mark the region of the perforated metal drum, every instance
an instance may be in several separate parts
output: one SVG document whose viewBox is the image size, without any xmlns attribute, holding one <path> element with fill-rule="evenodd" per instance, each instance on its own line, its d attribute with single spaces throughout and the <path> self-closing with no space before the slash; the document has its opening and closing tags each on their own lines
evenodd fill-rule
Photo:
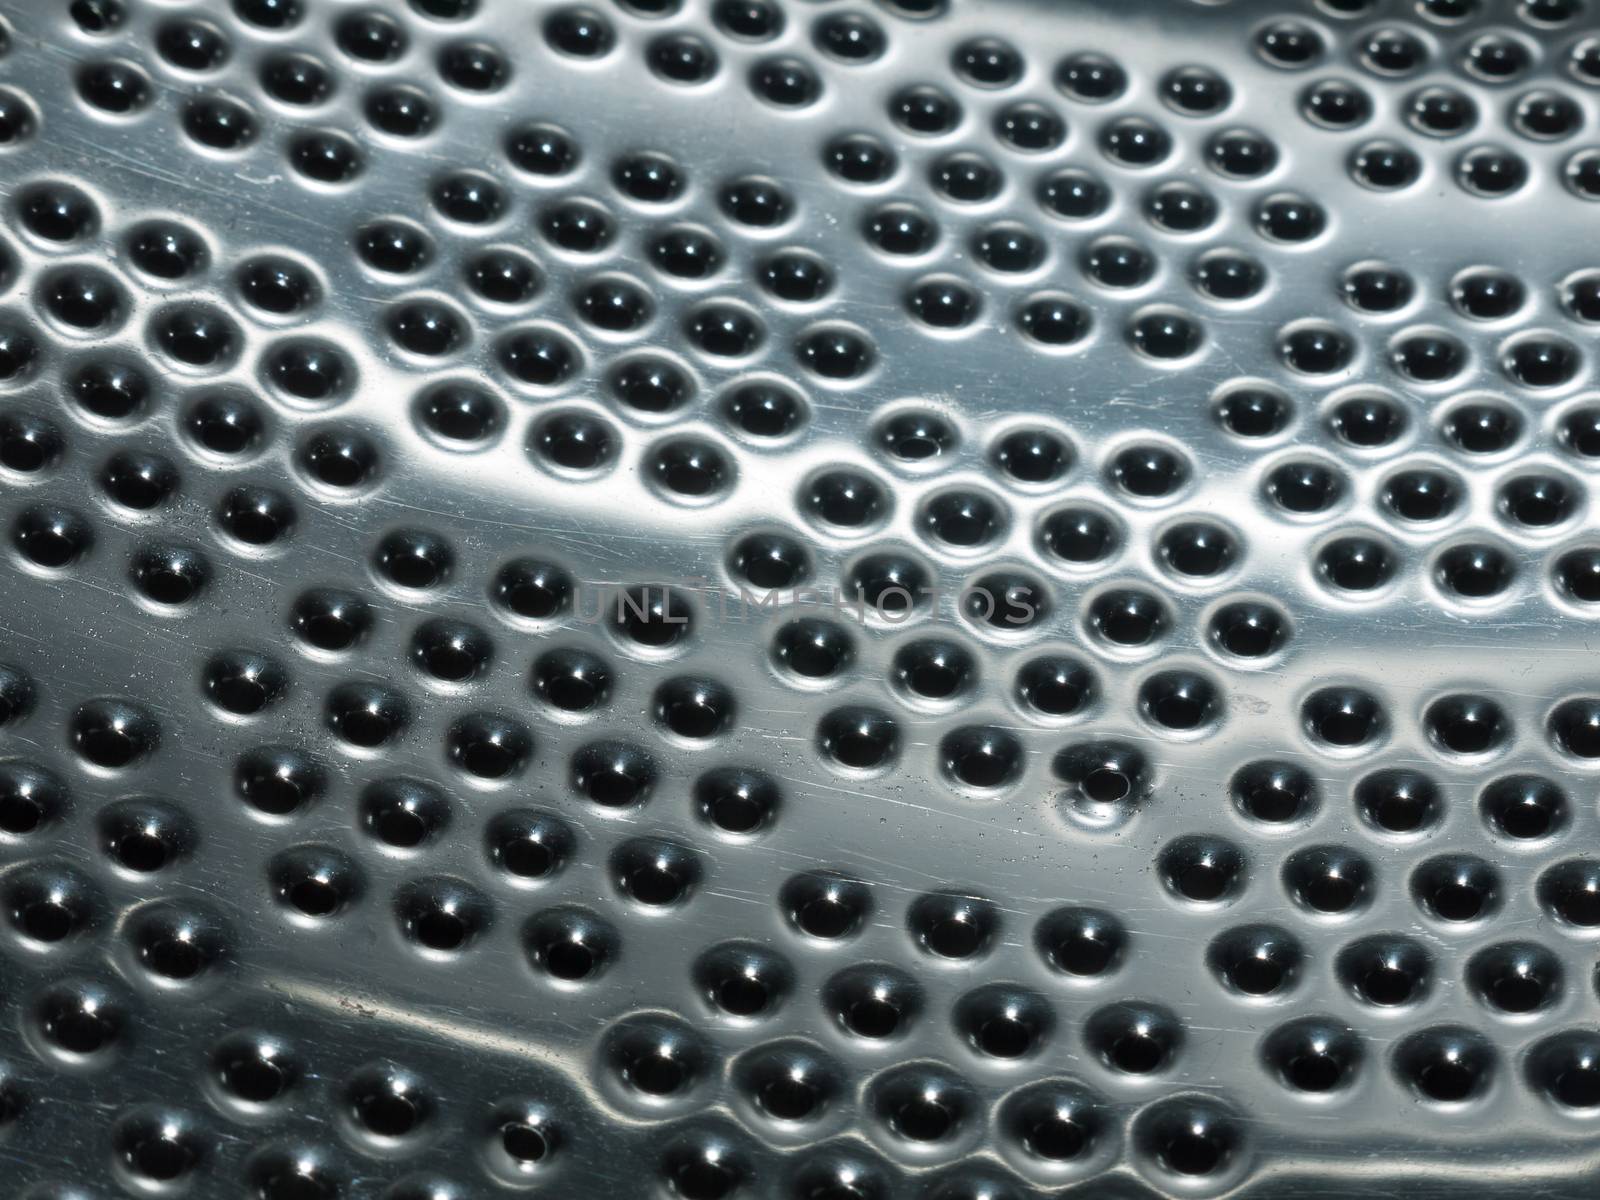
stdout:
<svg viewBox="0 0 1600 1200">
<path fill-rule="evenodd" d="M 1030 1196 L 1592 1197 L 1600 1185 L 1600 693 L 1595 470 L 1600 461 L 1600 5 L 1594 0 L 885 0 L 881 4 L 758 0 L 0 0 L 0 1194 L 36 1200 L 101 1197 L 993 1200 Z"/>
</svg>

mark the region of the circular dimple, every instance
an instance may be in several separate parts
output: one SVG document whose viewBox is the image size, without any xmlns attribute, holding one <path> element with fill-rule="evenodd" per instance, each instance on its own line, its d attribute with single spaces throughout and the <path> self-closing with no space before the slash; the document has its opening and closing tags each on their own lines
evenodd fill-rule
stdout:
<svg viewBox="0 0 1600 1200">
<path fill-rule="evenodd" d="M 411 717 L 410 707 L 401 693 L 387 685 L 350 683 L 337 686 L 328 695 L 325 707 L 325 720 L 329 728 L 349 746 L 362 749 L 374 749 L 396 740 L 404 730 Z"/>
<path fill-rule="evenodd" d="M 698 438 L 680 437 L 661 442 L 647 452 L 646 469 L 655 483 L 674 498 L 684 502 L 707 502 L 733 486 L 735 469 L 727 454 L 717 444 Z"/>
<path fill-rule="evenodd" d="M 609 968 L 622 951 L 621 939 L 611 924 L 600 917 L 583 909 L 569 906 L 547 909 L 534 915 L 524 928 L 524 942 L 532 964 L 552 980 L 571 985 L 593 981 Z"/>
<path fill-rule="evenodd" d="M 393 778 L 376 782 L 363 791 L 360 803 L 362 828 L 379 842 L 394 849 L 407 850 L 423 845 L 444 829 L 449 820 L 449 803 L 440 791 L 424 781 L 405 778 Z"/>
<path fill-rule="evenodd" d="M 293 338 L 272 346 L 264 353 L 262 365 L 267 381 L 291 400 L 313 405 L 321 405 L 337 401 L 354 383 L 354 371 L 342 351 L 329 344 L 314 340 Z"/>
<path fill-rule="evenodd" d="M 1279 340 L 1279 353 L 1286 366 L 1298 373 L 1310 375 L 1333 374 L 1344 370 L 1350 365 L 1355 353 L 1355 346 L 1349 335 L 1335 326 L 1323 324 L 1305 324 L 1286 330 Z"/>
<path fill-rule="evenodd" d="M 411 658 L 419 668 L 435 678 L 447 682 L 464 682 L 482 674 L 487 667 L 492 653 L 492 644 L 482 631 L 469 624 L 436 618 L 419 626 L 412 639 Z"/>
<path fill-rule="evenodd" d="M 3 901 L 4 915 L 19 936 L 41 947 L 57 944 L 84 933 L 96 923 L 104 902 L 98 890 L 76 870 L 66 867 L 32 865 L 23 867 L 10 874 L 4 886 Z"/>
<path fill-rule="evenodd" d="M 1581 696 L 1562 701 L 1550 713 L 1546 725 L 1547 734 L 1555 747 L 1576 759 L 1585 760 L 1600 758 L 1600 698 Z"/>
<path fill-rule="evenodd" d="M 288 685 L 288 675 L 282 666 L 264 654 L 252 651 L 230 651 L 213 656 L 204 667 L 201 683 L 203 691 L 209 700 L 219 708 L 236 716 L 249 716 L 261 712 L 281 698 Z"/>
<path fill-rule="evenodd" d="M 395 917 L 404 936 L 419 947 L 436 954 L 451 954 L 466 950 L 474 940 L 489 928 L 492 910 L 486 897 L 463 881 L 445 877 L 433 877 L 408 881 L 395 897 Z"/>
<path fill-rule="evenodd" d="M 258 118 L 247 106 L 220 93 L 202 93 L 192 98 L 183 109 L 183 129 L 194 142 L 210 150 L 225 152 L 240 150 L 254 141 L 259 131 Z M 303 77 L 321 70 L 315 67 L 293 70 L 301 64 L 289 63 L 289 77 L 281 82 L 287 92 L 314 93 L 320 81 Z"/>
<path fill-rule="evenodd" d="M 872 476 L 853 468 L 831 469 L 813 477 L 803 488 L 799 499 L 803 509 L 824 523 L 847 530 L 875 524 L 887 511 L 890 503 L 883 486 Z"/>
<path fill-rule="evenodd" d="M 790 923 L 801 932 L 815 939 L 834 940 L 855 935 L 871 909 L 871 892 L 865 884 L 845 876 L 828 872 L 809 872 L 790 878 L 779 891 L 779 905 Z"/>
<path fill-rule="evenodd" d="M 269 816 L 286 816 L 294 813 L 319 799 L 326 787 L 326 774 L 322 767 L 302 752 L 288 747 L 259 747 L 246 753 L 237 764 L 234 779 L 236 789 L 243 800 L 260 813 Z"/>
<path fill-rule="evenodd" d="M 277 899 L 301 918 L 319 920 L 337 918 L 363 891 L 363 880 L 354 864 L 341 852 L 331 847 L 304 845 L 279 853 L 268 865 L 268 873 Z"/>
<path fill-rule="evenodd" d="M 1575 345 L 1554 335 L 1534 334 L 1516 338 L 1503 349 L 1502 368 L 1511 379 L 1525 387 L 1538 389 L 1559 387 L 1571 381 L 1581 368 L 1581 354 Z"/>
<path fill-rule="evenodd" d="M 609 809 L 621 809 L 641 803 L 648 798 L 657 778 L 657 769 L 653 760 L 638 748 L 625 743 L 608 741 L 587 744 L 574 754 L 571 761 L 571 782 L 574 789 L 595 803 Z"/>
<path fill-rule="evenodd" d="M 378 544 L 372 559 L 373 568 L 387 581 L 398 587 L 413 590 L 426 590 L 439 586 L 449 578 L 454 565 L 454 554 L 444 540 L 429 532 L 421 530 L 400 530 L 388 535 Z"/>
<path fill-rule="evenodd" d="M 1164 634 L 1170 622 L 1169 614 L 1161 602 L 1152 594 L 1132 589 L 1117 589 L 1103 594 L 1090 603 L 1086 621 L 1091 631 L 1112 645 L 1131 649 L 1149 645 Z"/>
<path fill-rule="evenodd" d="M 964 585 L 957 599 L 958 611 L 977 628 L 999 635 L 1021 635 L 1050 615 L 1051 592 L 1035 577 L 1010 570 L 1002 570 L 982 575 Z"/>
<path fill-rule="evenodd" d="M 1077 977 L 1096 977 L 1114 970 L 1125 955 L 1129 938 L 1121 922 L 1109 913 L 1089 908 L 1066 908 L 1055 910 L 1040 919 L 1035 929 L 1034 945 L 1047 963 L 1058 970 Z"/>
<path fill-rule="evenodd" d="M 891 679 L 905 695 L 929 703 L 951 702 L 967 694 L 977 682 L 977 666 L 971 654 L 958 643 L 934 639 L 924 639 L 905 643 L 895 654 L 891 668 Z M 945 769 L 963 782 L 976 786 L 994 786 L 1006 779 L 1021 764 L 1021 745 L 1004 734 L 974 728 L 949 734 L 943 754 Z M 997 776 L 995 785 L 986 785 L 976 781 L 992 774 Z"/>
<path fill-rule="evenodd" d="M 1223 714 L 1223 701 L 1216 684 L 1207 676 L 1191 671 L 1165 671 L 1152 676 L 1141 685 L 1139 691 L 1140 712 L 1159 729 L 1180 733 L 1199 731 L 1220 721 Z"/>
<path fill-rule="evenodd" d="M 1580 930 L 1600 925 L 1600 863 L 1582 859 L 1570 859 L 1549 868 L 1539 876 L 1536 888 L 1537 896 L 1541 905 L 1568 927 Z"/>
<path fill-rule="evenodd" d="M 1257 385 L 1245 385 L 1229 388 L 1217 398 L 1213 411 L 1220 425 L 1235 436 L 1250 439 L 1269 437 L 1281 432 L 1288 424 L 1293 411 L 1288 399 L 1275 390 Z"/>
<path fill-rule="evenodd" d="M 1342 277 L 1342 292 L 1347 302 L 1359 311 L 1377 314 L 1388 313 L 1404 308 L 1415 295 L 1415 285 L 1409 276 L 1397 268 L 1382 262 L 1365 262 L 1349 268 Z"/>
<path fill-rule="evenodd" d="M 127 300 L 115 282 L 103 272 L 87 267 L 65 267 L 52 272 L 43 278 L 35 295 L 40 307 L 70 334 L 103 336 L 112 332 L 121 324 L 127 309 Z"/>
<path fill-rule="evenodd" d="M 726 215 L 737 223 L 757 228 L 772 228 L 785 223 L 793 213 L 794 201 L 786 190 L 774 180 L 762 177 L 747 177 L 723 185 L 718 196 L 720 207 Z"/>
<path fill-rule="evenodd" d="M 895 173 L 898 161 L 893 151 L 877 138 L 867 134 L 855 133 L 838 137 L 829 142 L 823 152 L 823 165 L 844 182 L 867 186 L 884 182 Z M 936 166 L 934 177 L 936 182 L 942 177 L 943 173 Z"/>
<path fill-rule="evenodd" d="M 1224 302 L 1248 300 L 1258 295 L 1268 283 L 1267 269 L 1256 259 L 1246 254 L 1227 250 L 1214 250 L 1206 253 L 1196 260 L 1191 272 L 1194 283 L 1202 292 L 1214 300 Z"/>
<path fill-rule="evenodd" d="M 1035 342 L 1047 347 L 1065 347 L 1081 341 L 1088 335 L 1091 319 L 1087 311 L 1067 295 L 1044 294 L 1027 301 L 1016 314 L 1016 321 L 1021 330 Z"/>
<path fill-rule="evenodd" d="M 1212 1098 L 1183 1096 L 1162 1100 L 1140 1113 L 1133 1128 L 1134 1141 L 1156 1166 L 1179 1179 L 1202 1179 L 1223 1174 L 1239 1160 L 1246 1150 L 1246 1139 L 1242 1122 L 1231 1110 Z"/>
<path fill-rule="evenodd" d="M 997 538 L 1004 528 L 1005 514 L 998 502 L 985 493 L 970 491 L 954 491 L 937 494 L 924 503 L 920 516 L 920 524 L 932 538 L 954 548 L 974 548 Z"/>
<path fill-rule="evenodd" d="M 377 447 L 367 435 L 356 429 L 334 425 L 314 430 L 301 445 L 298 457 L 301 465 L 311 478 L 329 488 L 347 492 L 375 480 L 380 474 L 380 455 Z"/>
<path fill-rule="evenodd" d="M 1536 943 L 1506 942 L 1486 947 L 1473 955 L 1466 967 L 1466 981 L 1476 997 L 1492 1011 L 1507 1014 L 1522 1014 L 1534 1012 L 1552 1005 L 1560 996 L 1563 984 L 1563 971 L 1559 960 L 1550 950 Z"/>
<path fill-rule="evenodd" d="M 668 1100 L 685 1096 L 699 1084 L 709 1067 L 709 1053 L 702 1040 L 677 1021 L 655 1017 L 642 1017 L 623 1022 L 607 1031 L 601 1051 L 603 1063 L 630 1094 L 658 1100 Z"/>
<path fill-rule="evenodd" d="M 1306 698 L 1301 707 L 1302 727 L 1313 740 L 1329 748 L 1350 748 L 1373 742 L 1383 736 L 1387 727 L 1387 719 L 1377 699 L 1366 691 L 1353 687 L 1332 687 L 1318 690 Z"/>
<path fill-rule="evenodd" d="M 706 42 L 690 34 L 662 36 L 652 42 L 647 51 L 647 64 L 660 77 L 672 83 L 690 86 L 704 82 L 715 75 L 720 65 L 716 54 Z"/>
<path fill-rule="evenodd" d="M 794 433 L 804 425 L 808 418 L 807 406 L 798 393 L 784 384 L 763 380 L 736 386 L 725 395 L 722 404 L 723 412 L 730 423 L 750 437 L 764 439 L 782 438 Z"/>
<path fill-rule="evenodd" d="M 1119 1003 L 1100 1009 L 1089 1016 L 1084 1026 L 1084 1042 L 1108 1068 L 1126 1074 L 1145 1075 L 1161 1071 L 1169 1067 L 1182 1048 L 1184 1040 L 1183 1028 L 1174 1014 L 1159 1006 L 1139 1001 Z"/>
<path fill-rule="evenodd" d="M 89 553 L 94 541 L 92 527 L 84 517 L 70 509 L 49 507 L 30 507 L 21 512 L 13 523 L 11 534 L 12 544 L 23 557 L 36 566 L 51 570 L 67 568 Z"/>
<path fill-rule="evenodd" d="M 1155 309 L 1136 316 L 1128 330 L 1128 335 L 1135 350 L 1149 359 L 1172 360 L 1193 355 L 1204 346 L 1206 336 L 1203 327 L 1189 315 L 1175 310 Z"/>
<path fill-rule="evenodd" d="M 909 907 L 907 919 L 909 932 L 920 949 L 939 958 L 960 960 L 972 958 L 986 953 L 999 928 L 998 913 L 991 902 L 979 896 L 950 893 L 935 893 L 920 897 Z"/>
<path fill-rule="evenodd" d="M 1572 1031 L 1547 1038 L 1534 1046 L 1526 1061 L 1525 1069 L 1528 1083 L 1556 1105 L 1580 1115 L 1590 1115 L 1600 1104 L 1600 1046 L 1589 1031 Z"/>
<path fill-rule="evenodd" d="M 1564 554 L 1556 561 L 1553 573 L 1553 580 L 1560 593 L 1571 600 L 1584 604 L 1590 604 L 1600 601 L 1600 551 L 1590 548 L 1582 548 Z"/>
<path fill-rule="evenodd" d="M 971 991 L 957 1001 L 953 1013 L 956 1028 L 969 1046 L 980 1055 L 1000 1059 L 1018 1059 L 1036 1053 L 1051 1035 L 1054 1027 L 1054 1011 L 1041 995 L 1009 984 L 989 984 Z"/>
<path fill-rule="evenodd" d="M 1449 516 L 1462 501 L 1461 484 L 1450 474 L 1431 468 L 1418 468 L 1401 471 L 1389 477 L 1382 486 L 1379 499 L 1387 509 L 1402 520 L 1414 522 L 1436 521 Z"/>
<path fill-rule="evenodd" d="M 1463 694 L 1444 697 L 1431 703 L 1423 715 L 1425 729 L 1435 745 L 1447 753 L 1459 755 L 1477 755 L 1494 751 L 1507 741 L 1512 732 L 1509 720 L 1498 704 L 1484 697 Z"/>
<path fill-rule="evenodd" d="M 910 1064 L 894 1068 L 868 1084 L 865 1104 L 892 1136 L 902 1141 L 922 1145 L 947 1142 L 956 1138 L 976 1115 L 977 1098 L 970 1086 L 947 1068 L 937 1064 Z"/>
<path fill-rule="evenodd" d="M 1457 160 L 1455 171 L 1458 184 L 1466 191 L 1480 198 L 1493 199 L 1506 196 L 1522 188 L 1529 179 L 1529 168 L 1525 160 L 1515 152 L 1507 148 L 1489 145 L 1477 147 L 1468 151 Z"/>
<path fill-rule="evenodd" d="M 1492 830 L 1513 841 L 1529 841 L 1550 836 L 1562 830 L 1570 819 L 1570 805 L 1563 791 L 1555 783 L 1537 776 L 1515 775 L 1495 781 L 1485 789 L 1480 800 L 1483 817 Z"/>
<path fill-rule="evenodd" d="M 1167 842 L 1158 855 L 1158 867 L 1163 884 L 1178 898 L 1197 904 L 1225 903 L 1243 890 L 1246 882 L 1246 860 L 1242 851 L 1234 844 L 1220 837 L 1204 835 L 1189 835 Z"/>
<path fill-rule="evenodd" d="M 112 991 L 100 984 L 73 978 L 50 986 L 35 1004 L 32 1019 L 46 1043 L 55 1053 L 73 1061 L 104 1059 L 110 1056 L 124 1037 L 130 1020 L 127 1001 L 120 991 Z"/>
<path fill-rule="evenodd" d="M 1466 544 L 1448 549 L 1435 560 L 1434 577 L 1445 592 L 1470 600 L 1489 599 L 1507 590 L 1515 578 L 1515 568 L 1507 553 L 1492 545 Z"/>
<path fill-rule="evenodd" d="M 58 427 L 52 423 L 29 414 L 7 414 L 0 418 L 0 464 L 9 470 L 23 474 L 32 474 L 52 470 L 60 460 L 65 447 L 65 441 Z"/>
<path fill-rule="evenodd" d="M 754 835 L 771 826 L 776 818 L 782 800 L 777 785 L 765 774 L 749 768 L 718 768 L 701 775 L 695 782 L 693 794 L 698 814 L 713 827 L 727 834 Z"/>
<path fill-rule="evenodd" d="M 1289 193 L 1271 195 L 1257 205 L 1253 219 L 1257 230 L 1264 238 L 1281 243 L 1299 243 L 1311 241 L 1320 236 L 1327 227 L 1327 214 L 1320 205 L 1301 195 Z"/>
<path fill-rule="evenodd" d="M 1098 688 L 1096 678 L 1089 668 L 1074 658 L 1060 655 L 1048 655 L 1027 661 L 1018 671 L 1015 680 L 1015 692 L 1019 701 L 1034 713 L 1047 718 L 1064 718 L 1082 712 L 1094 702 Z"/>
<path fill-rule="evenodd" d="M 716 1011 L 744 1020 L 758 1020 L 769 1015 L 783 1003 L 793 985 L 793 973 L 785 960 L 767 948 L 754 943 L 728 942 L 712 947 L 699 957 L 692 970 L 694 980 L 703 999 Z"/>
<path fill-rule="evenodd" d="M 972 244 L 973 249 L 982 262 L 995 271 L 1010 274 L 1032 271 L 1042 263 L 1046 252 L 1044 244 L 1035 234 L 1025 227 L 1001 222 L 987 227 L 976 236 Z"/>
<path fill-rule="evenodd" d="M 1207 950 L 1207 961 L 1210 968 L 1224 986 L 1236 994 L 1252 997 L 1267 997 L 1287 992 L 1295 986 L 1305 954 L 1298 941 L 1285 930 L 1273 926 L 1253 925 L 1230 930 L 1215 938 Z"/>
<path fill-rule="evenodd" d="M 684 594 L 669 587 L 646 585 L 617 591 L 603 591 L 600 598 L 611 627 L 618 638 L 640 652 L 668 652 L 692 636 L 695 618 L 692 604 Z"/>
<path fill-rule="evenodd" d="M 818 1121 L 837 1100 L 841 1085 L 841 1071 L 834 1063 L 803 1042 L 781 1042 L 761 1047 L 744 1057 L 734 1065 L 734 1083 L 758 1112 L 772 1121 L 799 1124 Z"/>
<path fill-rule="evenodd" d="M 937 414 L 912 410 L 896 413 L 879 427 L 876 439 L 885 452 L 895 459 L 910 464 L 933 460 L 954 450 L 958 442 L 958 435 L 946 419 Z"/>
<path fill-rule="evenodd" d="M 66 243 L 87 238 L 99 231 L 101 220 L 99 209 L 86 193 L 67 183 L 47 181 L 27 186 L 19 191 L 14 200 L 16 214 L 26 231 L 45 242 Z"/>
<path fill-rule="evenodd" d="M 144 1108 L 121 1118 L 112 1132 L 112 1140 L 120 1165 L 138 1186 L 155 1189 L 184 1186 L 185 1178 L 201 1166 L 209 1148 L 193 1117 L 179 1110 Z"/>
<path fill-rule="evenodd" d="M 763 60 L 754 67 L 749 76 L 749 85 L 757 95 L 780 109 L 798 109 L 814 104 L 821 94 L 822 84 L 810 67 L 800 59 L 781 57 Z"/>
<path fill-rule="evenodd" d="M 1246 765 L 1234 774 L 1229 786 L 1230 794 L 1239 810 L 1252 820 L 1275 825 L 1291 823 L 1302 819 L 1314 811 L 1318 803 L 1317 789 L 1310 775 L 1302 768 L 1292 763 L 1272 760 L 1263 760 Z"/>
<path fill-rule="evenodd" d="M 1186 459 L 1177 451 L 1158 444 L 1139 444 L 1122 449 L 1110 461 L 1108 473 L 1112 482 L 1130 496 L 1148 500 L 1161 499 L 1174 493 L 1188 481 L 1191 469 Z"/>
<path fill-rule="evenodd" d="M 1262 1040 L 1261 1051 L 1265 1064 L 1285 1086 L 1299 1092 L 1322 1094 L 1350 1086 L 1359 1074 L 1366 1055 L 1359 1035 L 1346 1026 L 1330 1018 L 1310 1017 L 1289 1022 L 1276 1028 Z"/>
<path fill-rule="evenodd" d="M 1086 566 L 1109 559 L 1119 547 L 1121 539 L 1120 531 L 1109 516 L 1094 508 L 1070 507 L 1049 512 L 1041 519 L 1037 528 L 1037 538 L 1042 548 L 1065 564 Z"/>
<path fill-rule="evenodd" d="M 1335 966 L 1339 980 L 1362 1003 L 1382 1007 L 1394 1007 L 1416 1003 L 1431 987 L 1433 968 L 1432 959 L 1419 943 L 1397 935 L 1376 935 L 1348 945 L 1336 955 Z"/>
<path fill-rule="evenodd" d="M 527 620 L 546 620 L 563 612 L 571 604 L 575 585 L 567 571 L 552 563 L 532 558 L 518 558 L 507 563 L 499 569 L 491 583 L 490 597 L 506 614 Z"/>
<path fill-rule="evenodd" d="M 1445 138 L 1456 136 L 1472 128 L 1478 118 L 1478 107 L 1468 95 L 1449 87 L 1433 86 L 1424 88 L 1412 94 L 1406 102 L 1405 117 L 1410 127 L 1430 136 Z"/>
<path fill-rule="evenodd" d="M 1329 415 L 1329 426 L 1338 438 L 1349 446 L 1364 449 L 1377 448 L 1393 443 L 1405 432 L 1408 422 L 1405 412 L 1399 405 L 1380 395 L 1352 397 L 1342 401 L 1332 409 Z"/>
<path fill-rule="evenodd" d="M 485 848 L 491 862 L 514 879 L 531 882 L 551 877 L 565 868 L 578 842 L 567 823 L 555 815 L 532 810 L 514 810 L 497 815 L 486 830 Z M 424 841 L 443 827 L 446 812 L 441 794 L 425 784 L 420 790 L 414 781 L 403 781 L 403 787 L 378 794 L 383 813 L 398 811 L 394 802 L 397 798 L 404 811 L 395 826 L 407 839 L 420 833 Z"/>
<path fill-rule="evenodd" d="M 1164 565 L 1177 574 L 1194 578 L 1208 578 L 1223 573 L 1232 565 L 1239 553 L 1237 541 L 1229 531 L 1222 527 L 1208 522 L 1190 521 L 1170 527 L 1160 537 L 1157 544 L 1157 554 Z"/>
<path fill-rule="evenodd" d="M 823 986 L 823 1002 L 835 1022 L 852 1036 L 872 1041 L 886 1040 L 902 1034 L 919 1016 L 923 1004 L 921 990 L 911 977 L 894 967 L 868 964 L 845 969 L 832 977 Z"/>
<path fill-rule="evenodd" d="M 1331 509 L 1346 493 L 1348 485 L 1343 475 L 1334 467 L 1316 460 L 1291 460 L 1276 467 L 1265 477 L 1263 489 L 1267 497 L 1281 509 L 1294 514 L 1317 514 Z"/>
<path fill-rule="evenodd" d="M 1496 1071 L 1498 1055 L 1486 1037 L 1473 1030 L 1456 1026 L 1443 1026 L 1424 1030 L 1410 1035 L 1399 1043 L 1394 1050 L 1394 1067 L 1401 1080 L 1425 1101 L 1443 1104 L 1468 1102 L 1487 1091 Z"/>
<path fill-rule="evenodd" d="M 139 967 L 169 986 L 193 982 L 203 974 L 222 965 L 230 952 L 230 933 L 226 925 L 203 909 L 172 901 L 157 901 L 142 906 L 125 921 L 124 931 Z"/>
<path fill-rule="evenodd" d="M 1414 870 L 1411 877 L 1411 891 L 1414 899 L 1425 912 L 1439 920 L 1454 923 L 1471 922 L 1492 913 L 1501 903 L 1501 884 L 1499 874 L 1488 862 L 1470 855 L 1450 854 L 1435 857 L 1425 861 Z"/>
<path fill-rule="evenodd" d="M 359 644 L 371 627 L 372 615 L 368 604 L 356 594 L 334 589 L 321 588 L 307 591 L 295 600 L 290 616 L 290 625 L 297 636 L 309 646 L 331 653 L 347 650 Z"/>
<path fill-rule="evenodd" d="M 981 790 L 991 790 L 1001 788 L 1013 781 L 1020 772 L 1023 764 L 1022 744 L 1012 735 L 999 727 L 961 727 L 946 735 L 940 743 L 941 766 L 946 776 L 965 787 Z"/>
<path fill-rule="evenodd" d="M 707 739 L 724 732 L 736 714 L 733 693 L 714 680 L 690 677 L 669 679 L 658 687 L 653 698 L 653 716 L 658 723 L 680 737 L 693 740 Z"/>
<path fill-rule="evenodd" d="M 1301 94 L 1300 110 L 1309 122 L 1330 129 L 1348 129 L 1361 125 L 1370 118 L 1373 106 L 1370 96 L 1356 83 L 1342 79 L 1326 79 L 1313 84 Z"/>
<path fill-rule="evenodd" d="M 452 764 L 480 780 L 494 782 L 521 772 L 534 748 L 532 738 L 526 726 L 518 720 L 500 713 L 482 712 L 465 715 L 454 722 L 446 734 L 446 756 Z"/>
<path fill-rule="evenodd" d="M 1283 874 L 1284 885 L 1296 902 L 1313 911 L 1326 914 L 1343 914 L 1364 906 L 1368 901 L 1375 881 L 1371 864 L 1358 853 L 1340 846 L 1315 846 L 1294 852 L 1284 863 Z"/>
<path fill-rule="evenodd" d="M 58 777 L 43 767 L 24 761 L 0 762 L 0 831 L 13 837 L 22 837 L 46 828 L 64 815 L 68 806 L 68 792 Z"/>
<path fill-rule="evenodd" d="M 141 875 L 159 871 L 190 853 L 194 847 L 196 838 L 188 819 L 177 807 L 158 801 L 134 799 L 118 802 L 102 810 L 97 821 L 102 849 L 124 870 Z"/>
<path fill-rule="evenodd" d="M 812 571 L 810 556 L 800 543 L 786 534 L 774 532 L 748 534 L 736 542 L 729 553 L 728 566 L 731 573 L 758 588 L 779 589 L 791 588 L 805 580 Z"/>
<path fill-rule="evenodd" d="M 85 762 L 104 769 L 117 769 L 127 767 L 155 751 L 160 739 L 160 727 L 152 714 L 140 705 L 119 698 L 103 698 L 88 701 L 78 707 L 71 717 L 69 733 L 72 748 Z"/>
<path fill-rule="evenodd" d="M 1386 140 L 1378 140 L 1363 144 L 1351 154 L 1348 164 L 1349 173 L 1358 182 L 1374 191 L 1395 191 L 1406 187 L 1417 181 L 1422 171 L 1422 160 L 1409 148 L 1397 142 Z"/>
<path fill-rule="evenodd" d="M 560 412 L 545 418 L 530 433 L 529 450 L 537 457 L 553 468 L 576 475 L 601 471 L 613 460 L 617 452 L 616 433 L 610 424 L 585 412 Z"/>
</svg>

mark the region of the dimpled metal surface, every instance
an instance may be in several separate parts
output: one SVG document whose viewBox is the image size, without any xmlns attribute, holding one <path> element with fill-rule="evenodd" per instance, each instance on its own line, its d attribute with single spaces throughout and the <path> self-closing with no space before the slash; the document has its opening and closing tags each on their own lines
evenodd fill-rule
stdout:
<svg viewBox="0 0 1600 1200">
<path fill-rule="evenodd" d="M 1600 4 L 1595 0 L 895 2 L 426 0 L 0 0 L 0 1192 L 33 1200 L 133 1196 L 421 1200 L 491 1196 L 994 1200 L 1025 1196 L 1593 1196 L 1600 1176 L 1600 848 L 1595 473 L 1600 457 Z"/>
</svg>

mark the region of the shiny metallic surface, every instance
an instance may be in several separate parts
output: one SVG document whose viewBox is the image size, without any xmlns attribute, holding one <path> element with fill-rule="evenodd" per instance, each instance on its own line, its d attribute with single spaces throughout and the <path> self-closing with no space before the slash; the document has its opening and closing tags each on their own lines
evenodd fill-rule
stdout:
<svg viewBox="0 0 1600 1200">
<path fill-rule="evenodd" d="M 0 917 L 0 1193 L 37 1200 L 111 1195 L 415 1200 L 512 1194 L 966 1200 L 1028 1196 L 1592 1196 L 1600 1173 L 1599 881 L 1596 464 L 1600 459 L 1600 9 L 1595 0 L 888 1 L 640 0 L 590 7 L 505 0 L 0 0 Z"/>
</svg>

